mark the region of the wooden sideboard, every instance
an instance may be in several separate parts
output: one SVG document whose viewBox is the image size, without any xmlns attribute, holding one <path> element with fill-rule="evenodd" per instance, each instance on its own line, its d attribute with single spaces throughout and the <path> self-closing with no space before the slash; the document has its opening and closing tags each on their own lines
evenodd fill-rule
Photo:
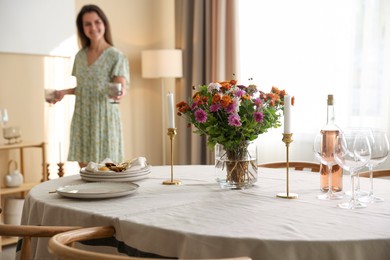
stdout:
<svg viewBox="0 0 390 260">
<path fill-rule="evenodd" d="M 20 171 L 24 176 L 25 170 L 24 172 L 25 167 L 24 162 L 24 149 L 31 149 L 35 148 L 37 149 L 41 149 L 42 165 L 42 175 L 41 182 L 48 180 L 48 174 L 46 158 L 46 143 L 42 142 L 23 142 L 19 143 L 6 145 L 0 145 L 0 150 L 19 150 L 20 166 Z M 3 186 L 0 189 L 0 198 L 3 196 L 15 194 L 20 194 L 21 197 L 24 197 L 29 190 L 40 182 L 24 182 L 21 186 L 17 187 L 10 188 Z M 18 242 L 16 237 L 0 237 L 0 252 L 2 246 L 12 244 Z M 1 208 L 4 209 L 3 203 L 1 201 Z M 4 214 L 4 211 L 0 214 Z"/>
</svg>

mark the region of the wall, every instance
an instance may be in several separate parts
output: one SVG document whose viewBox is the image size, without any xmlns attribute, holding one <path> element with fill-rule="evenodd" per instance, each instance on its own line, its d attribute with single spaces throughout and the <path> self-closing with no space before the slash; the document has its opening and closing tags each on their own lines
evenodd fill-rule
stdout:
<svg viewBox="0 0 390 260">
<path fill-rule="evenodd" d="M 174 1 L 144 0 L 97 0 L 93 1 L 75 0 L 76 14 L 84 4 L 96 4 L 103 9 L 111 22 L 114 44 L 119 49 L 128 57 L 130 63 L 131 83 L 128 95 L 122 100 L 120 107 L 122 115 L 125 138 L 125 157 L 130 159 L 139 156 L 145 156 L 152 165 L 158 165 L 163 163 L 162 153 L 163 141 L 162 134 L 167 129 L 162 129 L 161 108 L 161 81 L 157 79 L 142 79 L 141 74 L 141 51 L 148 49 L 174 48 Z M 19 125 L 22 129 L 23 139 L 27 140 L 48 141 L 46 129 L 48 108 L 44 102 L 43 89 L 50 87 L 59 77 L 64 87 L 72 84 L 72 78 L 70 72 L 72 65 L 72 58 L 51 57 L 36 55 L 14 54 L 0 53 L 0 107 L 9 109 L 10 119 L 9 125 Z M 25 158 L 27 162 L 26 174 L 35 179 L 40 178 L 40 158 L 33 153 Z M 7 165 L 8 160 L 13 158 L 17 159 L 18 154 L 6 152 L 0 152 L 0 176 L 4 176 L 8 172 Z M 174 79 L 165 80 L 166 91 L 173 90 Z M 57 154 L 59 149 L 49 145 L 49 154 Z M 1 134 L 0 143 L 4 142 Z M 48 75 L 52 76 L 52 82 Z M 27 27 L 32 31 L 34 28 Z"/>
<path fill-rule="evenodd" d="M 38 56 L 30 55 L 0 54 L 0 108 L 8 108 L 9 120 L 8 126 L 19 126 L 22 131 L 22 138 L 25 140 L 36 140 L 39 142 L 44 140 L 43 121 L 43 115 L 44 111 L 43 102 L 43 92 L 44 72 L 43 74 L 44 61 L 42 57 Z M 31 181 L 35 180 L 39 180 L 39 174 L 35 179 L 36 172 L 41 173 L 40 154 L 40 150 L 34 151 L 27 151 L 25 156 L 26 166 L 25 170 Z M 0 151 L 0 176 L 4 176 L 8 171 L 8 160 L 18 160 L 19 153 L 15 151 L 8 152 L 4 151 Z M 5 142 L 1 133 L 0 143 Z M 3 179 L 4 178 L 0 178 L 0 183 Z"/>
<path fill-rule="evenodd" d="M 2 41 L 0 41 L 0 52 L 13 53 L 38 54 L 45 55 L 68 56 L 72 55 L 71 41 L 64 41 L 64 39 L 71 39 L 71 36 L 74 35 L 76 30 L 73 23 L 75 12 L 74 1 L 64 0 L 58 0 L 54 1 L 48 0 L 2 0 L 0 3 L 0 33 L 2 36 Z M 60 46 L 65 48 L 57 48 Z"/>
</svg>

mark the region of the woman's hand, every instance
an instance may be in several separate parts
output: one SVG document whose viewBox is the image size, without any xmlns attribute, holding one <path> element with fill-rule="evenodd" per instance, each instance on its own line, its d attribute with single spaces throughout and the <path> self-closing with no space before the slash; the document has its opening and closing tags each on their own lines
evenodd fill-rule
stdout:
<svg viewBox="0 0 390 260">
<path fill-rule="evenodd" d="M 114 77 L 113 82 L 116 83 L 120 83 L 122 85 L 121 94 L 121 95 L 115 97 L 114 99 L 119 101 L 119 100 L 127 94 L 127 88 L 126 79 L 123 77 Z"/>
<path fill-rule="evenodd" d="M 64 95 L 65 95 L 64 90 L 57 90 L 56 89 L 55 94 L 54 104 L 57 102 L 61 101 L 63 99 Z"/>
<path fill-rule="evenodd" d="M 54 104 L 60 101 L 64 98 L 65 95 L 70 94 L 74 94 L 75 92 L 75 88 L 70 88 L 72 89 L 55 90 L 54 97 L 54 99 L 52 103 Z"/>
</svg>

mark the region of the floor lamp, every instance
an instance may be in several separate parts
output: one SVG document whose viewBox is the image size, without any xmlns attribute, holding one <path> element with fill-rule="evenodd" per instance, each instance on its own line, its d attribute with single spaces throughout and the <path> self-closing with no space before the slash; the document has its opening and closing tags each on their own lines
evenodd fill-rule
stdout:
<svg viewBox="0 0 390 260">
<path fill-rule="evenodd" d="M 166 113 L 165 104 L 166 96 L 164 82 L 164 78 L 180 78 L 183 76 L 182 61 L 182 51 L 177 49 L 161 49 L 157 50 L 148 50 L 142 51 L 142 78 L 157 78 L 161 79 L 162 117 L 162 126 L 163 130 L 162 141 L 163 150 L 162 155 L 162 164 L 165 164 L 166 158 L 166 143 L 165 122 L 164 118 Z"/>
</svg>

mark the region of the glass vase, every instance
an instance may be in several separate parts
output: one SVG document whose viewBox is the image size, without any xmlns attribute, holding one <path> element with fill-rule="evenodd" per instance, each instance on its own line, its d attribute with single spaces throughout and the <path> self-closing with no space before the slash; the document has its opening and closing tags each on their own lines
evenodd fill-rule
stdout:
<svg viewBox="0 0 390 260">
<path fill-rule="evenodd" d="M 257 180 L 258 175 L 257 166 L 258 163 L 257 158 L 257 146 L 254 140 L 250 142 L 244 142 L 233 149 L 226 150 L 224 146 L 220 144 L 216 144 L 215 149 L 215 169 L 218 176 L 217 181 L 220 185 L 221 188 L 228 189 L 245 189 L 251 187 Z"/>
</svg>

